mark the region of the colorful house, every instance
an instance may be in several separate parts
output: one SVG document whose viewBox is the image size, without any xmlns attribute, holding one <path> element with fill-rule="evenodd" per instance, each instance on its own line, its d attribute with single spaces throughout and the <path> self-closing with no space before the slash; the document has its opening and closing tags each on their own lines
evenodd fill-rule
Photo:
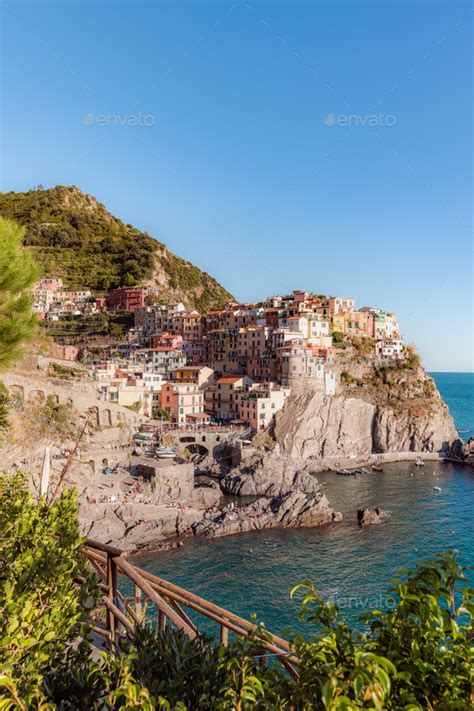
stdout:
<svg viewBox="0 0 474 711">
<path fill-rule="evenodd" d="M 290 388 L 279 385 L 273 382 L 267 382 L 263 383 L 255 384 L 246 389 L 236 393 L 236 403 L 238 418 L 242 420 L 251 426 L 253 430 L 259 431 L 267 428 L 275 415 L 283 406 L 286 399 L 290 393 Z"/>
<path fill-rule="evenodd" d="M 161 391 L 161 408 L 170 413 L 172 421 L 179 424 L 183 424 L 197 420 L 208 419 L 204 417 L 204 395 L 197 384 L 188 382 L 184 383 L 171 382 L 167 382 L 163 384 Z"/>
</svg>

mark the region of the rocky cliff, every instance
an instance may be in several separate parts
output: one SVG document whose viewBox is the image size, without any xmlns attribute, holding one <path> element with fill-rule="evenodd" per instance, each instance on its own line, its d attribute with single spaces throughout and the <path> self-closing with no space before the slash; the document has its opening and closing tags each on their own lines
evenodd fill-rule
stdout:
<svg viewBox="0 0 474 711">
<path fill-rule="evenodd" d="M 298 458 L 365 457 L 374 453 L 399 452 L 432 452 L 445 451 L 457 435 L 451 415 L 431 379 L 421 367 L 401 368 L 391 367 L 386 371 L 372 365 L 361 371 L 358 378 L 346 375 L 340 382 L 336 395 L 328 396 L 313 389 L 293 394 L 288 399 L 283 409 L 277 414 L 272 433 L 275 449 L 281 455 Z"/>
</svg>

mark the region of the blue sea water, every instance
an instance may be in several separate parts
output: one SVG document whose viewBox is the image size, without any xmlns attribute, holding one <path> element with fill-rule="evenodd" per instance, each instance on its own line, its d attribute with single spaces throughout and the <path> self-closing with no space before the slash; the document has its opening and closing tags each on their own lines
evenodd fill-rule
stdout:
<svg viewBox="0 0 474 711">
<path fill-rule="evenodd" d="M 474 471 L 470 468 L 440 461 L 427 464 L 420 470 L 411 463 L 398 463 L 385 466 L 383 473 L 371 472 L 357 479 L 339 477 L 331 472 L 318 477 L 332 506 L 345 514 L 341 523 L 313 529 L 271 530 L 208 541 L 199 539 L 186 541 L 185 547 L 173 553 L 137 555 L 139 565 L 247 618 L 254 612 L 274 633 L 302 626 L 298 618 L 299 601 L 289 598 L 290 587 L 302 580 L 311 580 L 323 595 L 334 600 L 353 624 L 366 609 L 390 607 L 391 599 L 384 593 L 398 567 L 412 568 L 417 562 L 433 558 L 440 551 L 456 549 L 463 564 L 473 564 L 474 519 L 472 511 L 474 500 Z M 458 428 L 474 435 L 472 419 L 474 374 L 436 373 L 432 374 L 453 415 Z M 368 505 L 378 505 L 392 514 L 389 522 L 361 529 L 356 522 L 356 509 Z"/>
<path fill-rule="evenodd" d="M 466 441 L 470 437 L 474 436 L 474 373 L 458 373 L 450 372 L 444 373 L 432 372 L 430 374 L 434 379 L 438 389 L 441 395 L 447 404 L 452 415 L 461 437 Z"/>
</svg>

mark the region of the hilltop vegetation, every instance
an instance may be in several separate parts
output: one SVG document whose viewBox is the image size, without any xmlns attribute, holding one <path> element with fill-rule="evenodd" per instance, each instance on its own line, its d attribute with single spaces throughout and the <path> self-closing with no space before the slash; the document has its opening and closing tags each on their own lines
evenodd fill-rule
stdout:
<svg viewBox="0 0 474 711">
<path fill-rule="evenodd" d="M 22 193 L 0 193 L 0 215 L 14 219 L 26 227 L 25 245 L 29 247 L 46 275 L 62 277 L 66 285 L 72 288 L 89 288 L 99 295 L 119 286 L 129 286 L 146 283 L 156 288 L 159 300 L 181 299 L 189 308 L 206 309 L 223 303 L 232 296 L 210 276 L 193 265 L 168 251 L 164 244 L 110 214 L 102 203 L 74 187 L 57 186 L 51 189 L 37 189 Z"/>
</svg>

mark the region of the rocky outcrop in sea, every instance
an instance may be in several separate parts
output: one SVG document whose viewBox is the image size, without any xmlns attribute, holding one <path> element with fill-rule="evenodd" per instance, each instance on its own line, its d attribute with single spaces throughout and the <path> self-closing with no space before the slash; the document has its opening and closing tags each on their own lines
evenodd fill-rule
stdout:
<svg viewBox="0 0 474 711">
<path fill-rule="evenodd" d="M 390 518 L 390 515 L 382 509 L 378 507 L 368 507 L 366 508 L 358 509 L 357 514 L 357 520 L 359 525 L 363 526 L 382 523 L 386 521 Z"/>
<path fill-rule="evenodd" d="M 267 528 L 313 527 L 341 520 L 343 515 L 332 509 L 325 495 L 320 492 L 320 484 L 312 473 L 309 464 L 303 460 L 293 460 L 270 453 L 257 452 L 242 467 L 234 469 L 221 480 L 221 487 L 224 493 L 240 496 L 259 496 L 259 498 L 246 505 L 240 506 L 229 505 L 222 508 L 208 511 L 203 520 L 192 524 L 189 531 L 194 535 L 209 537 L 217 537 Z"/>
<path fill-rule="evenodd" d="M 452 444 L 449 451 L 449 456 L 452 458 L 457 459 L 463 463 L 469 465 L 474 466 L 474 437 L 472 437 L 466 442 L 460 439 L 456 439 Z"/>
<path fill-rule="evenodd" d="M 262 497 L 242 507 L 227 506 L 216 512 L 207 513 L 203 520 L 191 525 L 191 531 L 193 535 L 208 537 L 217 537 L 270 528 L 313 527 L 341 520 L 342 514 L 333 510 L 330 506 L 326 497 L 322 494 L 307 494 L 300 490 L 295 490 L 270 498 Z"/>
</svg>

